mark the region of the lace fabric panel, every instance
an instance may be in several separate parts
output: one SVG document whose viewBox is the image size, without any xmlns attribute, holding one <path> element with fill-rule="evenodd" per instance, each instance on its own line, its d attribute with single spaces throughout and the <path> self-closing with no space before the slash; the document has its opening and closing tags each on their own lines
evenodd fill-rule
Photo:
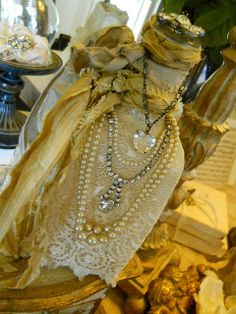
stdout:
<svg viewBox="0 0 236 314">
<path fill-rule="evenodd" d="M 74 274 L 80 278 L 90 274 L 98 275 L 108 283 L 114 283 L 118 275 L 139 248 L 159 218 L 183 170 L 183 152 L 180 144 L 175 160 L 160 184 L 156 189 L 147 194 L 145 201 L 141 203 L 134 213 L 131 220 L 125 227 L 125 232 L 119 233 L 117 237 L 113 239 L 109 238 L 108 242 L 91 245 L 81 241 L 77 238 L 74 230 L 77 217 L 77 189 L 80 178 L 80 166 L 81 160 L 77 160 L 70 165 L 66 177 L 62 183 L 57 182 L 49 192 L 43 206 L 51 207 L 51 216 L 48 222 L 48 227 L 53 230 L 53 236 L 48 246 L 48 256 L 44 258 L 42 265 L 49 267 L 67 266 L 73 270 Z M 112 180 L 107 173 L 105 165 L 107 137 L 107 122 L 105 118 L 102 128 L 96 156 L 93 156 L 93 165 L 91 169 L 91 177 L 88 187 L 86 203 L 86 217 L 89 221 L 104 225 L 114 223 L 120 220 L 128 209 L 143 192 L 144 186 L 158 166 L 158 162 L 141 180 L 134 183 L 127 184 L 123 189 L 120 208 L 113 208 L 109 213 L 104 213 L 98 210 L 99 202 L 99 193 L 104 193 L 111 184 Z M 143 111 L 130 106 L 120 106 L 116 110 L 119 121 L 117 148 L 124 160 L 133 160 L 133 163 L 125 164 L 114 154 L 113 168 L 119 175 L 129 178 L 137 174 L 143 167 L 138 164 L 147 158 L 147 154 L 143 155 L 134 150 L 133 141 L 133 136 L 137 129 L 145 129 Z M 164 128 L 161 122 L 151 131 L 158 137 Z M 92 141 L 97 141 L 95 135 Z"/>
</svg>

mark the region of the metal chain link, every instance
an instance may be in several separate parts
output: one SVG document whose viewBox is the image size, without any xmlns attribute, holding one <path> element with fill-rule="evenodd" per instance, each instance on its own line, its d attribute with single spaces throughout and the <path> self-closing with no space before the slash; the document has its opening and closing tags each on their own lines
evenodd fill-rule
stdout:
<svg viewBox="0 0 236 314">
<path fill-rule="evenodd" d="M 146 128 L 144 132 L 148 134 L 153 126 L 154 125 L 159 121 L 168 113 L 175 107 L 178 101 L 182 96 L 187 80 L 188 82 L 189 75 L 187 76 L 179 88 L 177 93 L 175 97 L 171 102 L 159 115 L 155 120 L 151 122 L 150 117 L 150 110 L 148 105 L 147 92 L 147 84 L 148 64 L 148 58 L 147 54 L 144 54 L 143 59 L 143 91 L 142 104 L 144 109 L 145 121 L 147 127 Z"/>
</svg>

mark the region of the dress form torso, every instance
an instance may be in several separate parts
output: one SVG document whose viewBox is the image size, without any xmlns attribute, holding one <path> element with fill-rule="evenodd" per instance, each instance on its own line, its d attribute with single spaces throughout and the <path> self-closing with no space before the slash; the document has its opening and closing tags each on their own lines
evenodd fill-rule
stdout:
<svg viewBox="0 0 236 314">
<path fill-rule="evenodd" d="M 119 273 L 142 243 L 159 217 L 182 172 L 183 164 L 183 155 L 177 132 L 174 132 L 173 136 L 176 153 L 174 160 L 170 162 L 168 169 L 164 166 L 166 158 L 163 154 L 161 159 L 143 178 L 123 191 L 120 211 L 112 211 L 104 216 L 97 212 L 98 193 L 107 189 L 110 184 L 104 166 L 104 159 L 107 136 L 105 113 L 115 111 L 121 124 L 121 131 L 118 135 L 118 146 L 122 153 L 128 153 L 128 157 L 136 163 L 139 158 L 134 150 L 132 139 L 134 132 L 144 126 L 142 103 L 142 93 L 143 79 L 141 71 L 143 50 L 141 46 L 132 44 L 127 48 L 122 46 L 109 51 L 105 48 L 85 48 L 80 51 L 81 55 L 80 62 L 93 67 L 84 72 L 79 79 L 64 95 L 48 114 L 41 133 L 25 154 L 19 164 L 15 166 L 18 170 L 2 195 L 12 195 L 2 198 L 0 205 L 7 210 L 19 214 L 14 221 L 14 225 L 2 242 L 2 248 L 13 256 L 21 256 L 30 255 L 29 266 L 16 287 L 23 287 L 36 277 L 40 265 L 47 265 L 48 267 L 69 266 L 77 276 L 81 277 L 87 274 L 98 274 L 108 282 L 114 283 Z M 128 225 L 115 237 L 110 237 L 105 244 L 97 241 L 94 246 L 74 238 L 75 215 L 78 211 L 77 200 L 83 149 L 93 125 L 95 129 L 104 117 L 97 147 L 97 153 L 91 157 L 93 179 L 88 185 L 89 200 L 86 216 L 93 220 L 111 224 L 117 223 L 132 207 L 132 213 Z M 165 108 L 175 96 L 177 90 L 187 73 L 186 64 L 180 69 L 180 61 L 177 68 L 169 68 L 150 60 L 147 96 L 153 119 Z M 124 165 L 115 155 L 114 167 L 124 175 L 136 175 L 138 166 Z M 162 119 L 153 131 L 159 137 L 164 124 Z M 34 156 L 40 157 L 38 167 L 34 167 Z M 15 195 L 22 195 L 16 204 L 13 200 Z M 28 170 L 19 176 L 21 166 Z M 26 188 L 22 192 L 20 182 L 24 182 Z M 119 94 L 124 92 L 124 101 L 121 101 Z M 159 173 L 161 169 L 167 170 L 164 174 Z M 7 229 L 5 224 L 1 237 Z M 25 227 L 24 238 L 20 238 Z M 23 220 L 22 215 L 31 218 Z M 100 60 L 105 60 L 104 65 Z M 172 117 L 173 127 L 175 122 Z M 19 184 L 14 184 L 18 180 Z"/>
<path fill-rule="evenodd" d="M 108 283 L 112 283 L 140 245 L 159 217 L 168 199 L 170 192 L 175 186 L 183 167 L 183 153 L 180 144 L 173 141 L 174 149 L 177 153 L 176 162 L 173 163 L 172 148 L 165 152 L 166 156 L 162 157 L 155 167 L 138 182 L 132 183 L 123 189 L 121 202 L 120 206 L 106 213 L 99 211 L 99 194 L 107 190 L 112 180 L 108 175 L 105 167 L 107 132 L 108 124 L 105 118 L 101 118 L 89 132 L 90 145 L 85 146 L 86 159 L 77 160 L 71 165 L 65 180 L 60 186 L 53 187 L 47 198 L 47 206 L 51 206 L 52 220 L 55 230 L 50 242 L 46 264 L 54 267 L 61 266 L 69 266 L 79 278 L 89 274 L 96 274 L 105 279 Z M 117 142 L 117 150 L 114 154 L 114 167 L 119 175 L 126 177 L 131 177 L 137 174 L 138 170 L 142 169 L 147 162 L 148 156 L 143 156 L 134 149 L 133 140 L 133 133 L 144 124 L 142 111 L 131 105 L 126 105 L 115 108 L 119 123 Z M 77 237 L 85 232 L 75 233 L 76 222 L 79 213 L 77 196 L 79 189 L 86 190 L 84 198 L 84 216 L 90 219 L 84 229 L 92 227 L 95 229 L 97 224 L 101 229 L 112 228 L 108 233 L 102 232 L 102 236 L 108 241 L 99 241 L 99 235 L 91 234 L 91 239 L 95 239 L 95 243 L 89 244 Z M 90 176 L 80 185 L 81 176 L 78 177 L 84 163 L 86 167 L 85 174 Z M 152 131 L 160 137 L 163 130 L 163 121 Z M 54 221 L 57 214 L 58 224 Z M 116 229 L 121 232 L 113 234 Z M 53 202 L 57 195 L 57 203 Z M 67 205 L 67 215 L 64 209 Z M 115 234 L 111 237 L 107 236 Z"/>
</svg>

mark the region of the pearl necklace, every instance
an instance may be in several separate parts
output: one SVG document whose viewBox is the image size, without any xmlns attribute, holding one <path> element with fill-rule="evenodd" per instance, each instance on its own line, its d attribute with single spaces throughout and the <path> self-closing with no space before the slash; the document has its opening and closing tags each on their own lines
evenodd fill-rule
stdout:
<svg viewBox="0 0 236 314">
<path fill-rule="evenodd" d="M 107 242 L 109 238 L 115 238 L 122 231 L 132 218 L 133 214 L 151 193 L 158 187 L 174 160 L 178 146 L 178 135 L 179 137 L 178 127 L 175 118 L 169 113 L 165 118 L 165 134 L 160 143 L 154 158 L 149 161 L 143 170 L 131 178 L 125 179 L 113 172 L 112 165 L 112 157 L 115 131 L 114 126 L 114 113 L 110 113 L 102 117 L 101 122 L 97 124 L 93 123 L 90 128 L 86 144 L 85 143 L 80 169 L 80 178 L 78 187 L 77 204 L 77 218 L 75 228 L 75 235 L 77 239 L 92 246 L 98 242 L 103 243 Z M 88 190 L 91 178 L 92 167 L 96 157 L 101 133 L 101 129 L 104 125 L 105 118 L 108 118 L 108 135 L 106 159 L 106 166 L 108 175 L 112 181 L 109 189 L 102 195 L 100 195 L 100 206 L 104 200 L 112 199 L 114 203 L 110 209 L 116 208 L 115 204 L 120 204 L 121 191 L 124 185 L 130 183 L 140 180 L 158 161 L 159 164 L 145 184 L 143 189 L 130 208 L 124 214 L 120 219 L 114 222 L 106 224 L 91 223 L 86 216 L 86 210 L 88 195 Z M 94 210 L 102 210 L 99 207 Z M 106 211 L 101 212 L 105 215 Z"/>
<path fill-rule="evenodd" d="M 99 210 L 104 211 L 102 212 L 107 212 L 111 210 L 115 207 L 120 207 L 121 195 L 124 186 L 130 183 L 133 183 L 138 181 L 148 173 L 155 165 L 159 159 L 163 152 L 165 148 L 167 143 L 169 143 L 170 139 L 171 131 L 170 133 L 171 126 L 165 118 L 165 127 L 166 125 L 164 136 L 156 152 L 151 160 L 147 162 L 145 166 L 135 175 L 130 178 L 124 178 L 113 171 L 113 155 L 114 145 L 115 139 L 114 141 L 116 130 L 115 121 L 113 112 L 107 114 L 108 124 L 109 125 L 108 130 L 108 143 L 106 157 L 106 166 L 108 175 L 114 179 L 111 185 L 103 194 L 99 196 L 100 198 L 100 203 Z"/>
</svg>

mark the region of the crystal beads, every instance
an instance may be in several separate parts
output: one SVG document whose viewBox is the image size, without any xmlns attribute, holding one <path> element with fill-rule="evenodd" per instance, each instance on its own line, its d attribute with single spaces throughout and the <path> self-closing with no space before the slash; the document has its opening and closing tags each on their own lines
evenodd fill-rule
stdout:
<svg viewBox="0 0 236 314">
<path fill-rule="evenodd" d="M 158 137 L 157 141 L 155 146 L 151 151 L 144 154 L 136 154 L 137 150 L 135 150 L 135 158 L 127 155 L 125 151 L 122 151 L 121 147 L 119 147 L 117 139 L 121 138 L 125 139 L 125 126 L 120 123 L 119 122 L 118 117 L 115 111 L 114 112 L 114 124 L 115 128 L 114 137 L 114 145 L 113 149 L 114 157 L 123 165 L 132 167 L 132 168 L 141 166 L 145 165 L 152 160 L 155 155 L 159 151 L 161 143 L 162 143 L 165 132 L 162 130 Z M 133 138 L 130 139 L 133 140 Z"/>
<path fill-rule="evenodd" d="M 33 39 L 32 39 L 27 36 L 21 35 L 23 36 L 14 35 L 8 39 L 8 45 L 14 49 L 25 50 L 31 48 L 34 44 Z"/>
<path fill-rule="evenodd" d="M 120 232 L 124 232 L 126 227 L 132 220 L 133 215 L 151 194 L 161 183 L 174 160 L 178 146 L 178 127 L 174 117 L 170 114 L 167 115 L 164 122 L 165 128 L 163 135 L 157 141 L 156 146 L 146 160 L 139 171 L 132 177 L 128 179 L 124 178 L 117 174 L 113 168 L 114 139 L 115 135 L 118 135 L 115 130 L 117 126 L 115 112 L 103 116 L 100 122 L 93 123 L 88 133 L 88 137 L 84 149 L 80 167 L 80 178 L 78 187 L 77 202 L 77 218 L 75 223 L 74 232 L 76 239 L 80 242 L 90 246 L 99 245 L 104 245 L 108 241 L 114 241 Z M 108 136 L 105 140 L 107 151 L 104 162 L 104 168 L 108 180 L 110 180 L 110 185 L 97 195 L 97 212 L 99 217 L 103 217 L 103 222 L 99 222 L 91 218 L 90 197 L 90 188 L 94 163 L 99 149 L 99 145 L 104 145 L 104 137 L 101 139 L 101 129 L 108 128 Z M 135 201 L 126 209 L 122 215 L 117 214 L 117 219 L 111 221 L 107 213 L 124 204 L 125 197 L 121 197 L 122 192 L 126 185 L 142 179 L 152 168 L 153 170 L 149 178 L 143 181 L 143 186 Z"/>
<path fill-rule="evenodd" d="M 115 202 L 113 200 L 109 199 L 105 200 L 107 199 L 103 199 L 100 204 L 99 209 L 104 212 L 107 212 L 113 209 L 115 205 Z"/>
<path fill-rule="evenodd" d="M 137 151 L 141 153 L 146 153 L 152 149 L 155 146 L 156 142 L 156 138 L 150 134 L 148 134 L 141 130 L 139 130 L 134 134 L 133 143 L 134 141 L 134 146 Z"/>
</svg>

